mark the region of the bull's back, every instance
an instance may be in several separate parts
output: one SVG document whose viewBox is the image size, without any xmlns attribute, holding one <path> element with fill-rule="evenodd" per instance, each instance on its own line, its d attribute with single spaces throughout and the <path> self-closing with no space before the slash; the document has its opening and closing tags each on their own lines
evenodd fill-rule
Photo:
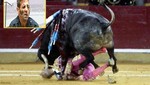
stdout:
<svg viewBox="0 0 150 85">
<path fill-rule="evenodd" d="M 72 16 L 71 20 L 72 25 L 69 29 L 69 34 L 72 41 L 76 49 L 87 49 L 95 51 L 99 49 L 104 46 L 104 44 L 110 43 L 108 42 L 112 40 L 106 41 L 105 38 L 106 40 L 105 36 L 107 36 L 107 38 L 108 38 L 107 34 L 103 33 L 104 27 L 103 29 L 103 24 L 105 23 L 109 23 L 107 22 L 109 21 L 100 15 L 90 12 L 87 12 L 83 13 L 77 14 L 73 16 Z M 108 32 L 110 32 L 111 35 L 111 30 L 109 29 L 110 31 L 105 30 Z M 111 37 L 110 35 L 109 37 Z"/>
</svg>

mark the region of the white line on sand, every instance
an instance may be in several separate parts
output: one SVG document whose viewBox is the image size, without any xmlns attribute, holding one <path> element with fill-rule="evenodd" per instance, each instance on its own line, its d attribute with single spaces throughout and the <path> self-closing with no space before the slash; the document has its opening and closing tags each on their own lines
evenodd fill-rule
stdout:
<svg viewBox="0 0 150 85">
<path fill-rule="evenodd" d="M 36 77 L 41 75 L 38 74 L 0 74 L 0 77 L 6 77 L 10 76 L 8 77 L 12 76 L 17 77 L 18 76 L 19 77 L 23 77 L 21 76 L 26 77 Z"/>
<path fill-rule="evenodd" d="M 9 71 L 3 70 L 5 71 L 0 71 L 0 77 L 4 77 L 11 76 L 18 77 L 16 76 L 21 77 L 36 77 L 40 76 L 40 72 L 42 71 L 37 71 L 25 70 L 27 71 L 23 70 L 19 70 Z M 150 71 L 119 71 L 118 73 L 114 74 L 113 75 L 111 71 L 105 71 L 105 75 L 103 76 L 109 76 L 107 75 L 111 76 L 124 77 L 150 77 Z"/>
<path fill-rule="evenodd" d="M 18 73 L 16 72 L 23 73 L 40 73 L 42 71 L 38 70 L 1 70 L 0 73 L 8 73 L 6 72 L 11 73 Z M 119 71 L 119 73 L 146 73 L 144 72 L 150 73 L 150 71 Z M 104 71 L 107 73 L 112 73 L 112 71 Z"/>
<path fill-rule="evenodd" d="M 42 71 L 34 70 L 30 71 L 32 70 L 9 70 L 11 71 L 7 70 L 2 70 L 4 71 L 0 71 L 0 73 L 18 73 L 16 72 L 23 73 L 38 73 Z"/>
<path fill-rule="evenodd" d="M 24 48 L 1 48 L 0 51 L 0 53 L 4 53 L 2 52 L 7 53 L 19 53 L 17 52 L 24 53 L 37 53 L 38 49 L 34 49 Z M 150 53 L 150 49 L 115 49 L 115 52 L 128 53 Z"/>
</svg>

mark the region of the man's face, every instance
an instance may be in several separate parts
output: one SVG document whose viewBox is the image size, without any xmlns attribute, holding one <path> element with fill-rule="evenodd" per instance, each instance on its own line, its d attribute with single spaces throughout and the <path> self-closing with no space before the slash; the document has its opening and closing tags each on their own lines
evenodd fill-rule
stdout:
<svg viewBox="0 0 150 85">
<path fill-rule="evenodd" d="M 25 20 L 25 21 L 28 20 L 29 14 L 30 14 L 30 10 L 29 1 L 27 0 L 22 0 L 20 3 L 20 9 L 19 7 L 17 8 L 18 14 L 20 19 Z"/>
</svg>

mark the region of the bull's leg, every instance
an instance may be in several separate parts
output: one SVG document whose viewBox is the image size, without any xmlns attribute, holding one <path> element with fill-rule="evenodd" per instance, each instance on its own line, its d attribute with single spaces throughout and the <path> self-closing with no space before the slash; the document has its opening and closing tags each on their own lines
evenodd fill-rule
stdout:
<svg viewBox="0 0 150 85">
<path fill-rule="evenodd" d="M 96 68 L 100 67 L 93 61 L 95 60 L 89 62 L 93 64 L 95 68 Z"/>
<path fill-rule="evenodd" d="M 47 55 L 47 50 L 41 49 L 41 47 L 38 51 L 38 55 L 39 59 L 45 63 L 45 66 L 41 73 L 41 76 L 44 78 L 51 78 L 54 74 L 53 70 L 51 69 L 53 68 L 48 65 L 53 65 L 55 60 L 60 54 L 56 46 L 53 46 L 51 51 L 50 55 Z"/>
<path fill-rule="evenodd" d="M 80 68 L 84 68 L 85 67 L 90 63 L 92 63 L 93 64 L 95 68 L 99 67 L 94 61 L 94 57 L 91 52 L 87 52 L 83 51 L 85 52 L 82 51 L 82 55 L 84 55 L 86 59 L 80 64 Z"/>
<path fill-rule="evenodd" d="M 41 58 L 42 58 L 45 64 L 45 68 L 42 70 L 41 75 L 42 77 L 48 79 L 46 78 L 51 78 L 54 74 L 53 70 L 51 69 L 53 68 L 48 68 L 49 66 L 48 65 L 48 61 L 45 55 L 43 54 L 41 54 Z"/>
<path fill-rule="evenodd" d="M 42 57 L 41 58 L 42 53 L 48 60 L 48 65 L 53 65 L 56 58 L 58 58 L 60 54 L 58 48 L 55 46 L 53 46 L 51 51 L 50 55 L 46 54 L 48 53 L 48 50 L 39 49 L 38 52 L 38 54 L 37 54 L 40 60 L 45 63 Z"/>
<path fill-rule="evenodd" d="M 113 71 L 113 73 L 117 73 L 118 72 L 117 63 L 116 63 L 117 60 L 114 54 L 114 47 L 111 48 L 107 48 L 108 54 L 109 55 L 110 59 L 113 59 L 114 63 L 111 64 L 109 65 L 112 65 L 112 71 Z M 113 65 L 112 65 L 113 64 Z"/>
</svg>

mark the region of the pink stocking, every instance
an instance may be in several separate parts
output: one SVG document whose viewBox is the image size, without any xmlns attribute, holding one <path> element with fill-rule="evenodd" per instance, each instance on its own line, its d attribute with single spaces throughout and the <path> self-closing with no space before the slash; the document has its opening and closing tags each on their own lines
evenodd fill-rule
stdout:
<svg viewBox="0 0 150 85">
<path fill-rule="evenodd" d="M 92 64 L 89 64 L 86 68 L 83 73 L 83 80 L 90 80 L 94 79 L 100 74 L 103 72 L 104 72 L 104 70 L 108 67 L 108 63 L 106 63 L 106 64 L 96 69 L 94 67 Z"/>
<path fill-rule="evenodd" d="M 96 77 L 103 72 L 104 72 L 104 70 L 108 67 L 108 63 L 106 63 L 106 64 L 96 69 L 92 72 L 94 78 L 95 77 Z"/>
</svg>

